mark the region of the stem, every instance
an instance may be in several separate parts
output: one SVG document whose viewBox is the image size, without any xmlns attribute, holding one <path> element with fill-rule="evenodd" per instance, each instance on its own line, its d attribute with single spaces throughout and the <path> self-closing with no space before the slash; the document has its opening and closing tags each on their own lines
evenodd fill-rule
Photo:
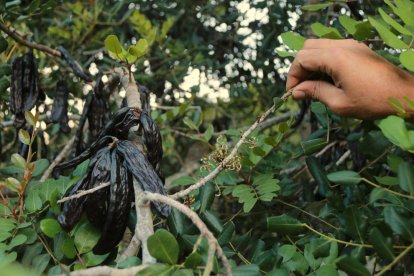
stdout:
<svg viewBox="0 0 414 276">
<path fill-rule="evenodd" d="M 412 196 L 404 194 L 391 190 L 387 188 L 382 187 L 379 185 L 372 182 L 365 178 L 362 178 L 363 181 L 368 184 L 379 189 L 381 189 L 386 191 L 392 194 L 402 197 L 407 198 L 411 200 L 414 200 L 414 196 Z"/>
<path fill-rule="evenodd" d="M 385 272 L 389 270 L 396 264 L 407 254 L 414 248 L 414 242 L 404 250 L 389 264 L 380 271 L 376 276 L 380 276 L 384 274 Z"/>
</svg>

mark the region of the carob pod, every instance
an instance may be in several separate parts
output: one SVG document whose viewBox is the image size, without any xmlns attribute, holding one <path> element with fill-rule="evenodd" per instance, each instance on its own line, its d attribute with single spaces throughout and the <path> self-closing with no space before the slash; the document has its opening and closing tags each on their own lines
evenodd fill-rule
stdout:
<svg viewBox="0 0 414 276">
<path fill-rule="evenodd" d="M 57 49 L 62 55 L 62 57 L 68 64 L 71 68 L 74 74 L 78 77 L 87 82 L 91 82 L 92 80 L 92 78 L 84 72 L 82 68 L 80 66 L 73 58 L 67 50 L 62 46 L 58 46 Z"/>
<path fill-rule="evenodd" d="M 37 67 L 34 60 L 33 52 L 31 50 L 22 57 L 15 58 L 12 63 L 12 70 L 10 86 L 10 94 L 9 98 L 11 111 L 15 114 L 14 126 L 15 125 L 17 129 L 23 127 L 25 123 L 24 112 L 32 109 L 39 100 L 45 100 L 44 92 L 39 88 Z"/>
<path fill-rule="evenodd" d="M 128 183 L 127 176 L 128 178 L 128 172 L 122 165 L 122 161 L 114 149 L 111 154 L 111 166 L 110 179 L 111 183 L 108 209 L 105 224 L 102 230 L 101 236 L 92 251 L 96 254 L 104 254 L 109 252 L 121 241 L 127 225 L 131 203 L 131 187 Z"/>
<path fill-rule="evenodd" d="M 133 143 L 129 141 L 125 140 L 121 140 L 116 143 L 116 149 L 119 154 L 123 157 L 126 163 L 127 168 L 138 182 L 140 185 L 143 191 L 147 191 L 164 195 L 166 194 L 164 189 L 163 182 L 157 174 L 151 164 L 147 159 L 143 152 Z M 162 216 L 167 217 L 170 212 L 170 207 L 165 204 L 157 202 L 153 202 L 153 204 L 156 209 Z"/>
<path fill-rule="evenodd" d="M 162 139 L 158 125 L 154 122 L 150 115 L 147 111 L 142 111 L 140 118 L 141 126 L 143 133 L 144 143 L 147 149 L 147 157 L 149 162 L 150 162 L 160 178 L 163 180 L 163 177 L 160 170 L 160 164 L 162 157 L 163 153 L 162 144 Z"/>
<path fill-rule="evenodd" d="M 89 199 L 85 204 L 85 211 L 90 222 L 96 226 L 100 228 L 104 225 L 106 217 L 107 211 L 107 207 L 109 192 L 109 187 L 104 187 L 106 188 L 100 189 L 89 195 Z M 102 184 L 110 181 L 111 163 L 111 150 L 108 146 L 98 151 L 96 155 L 92 159 L 90 164 L 93 168 L 91 173 L 89 183 L 91 189 Z"/>
<path fill-rule="evenodd" d="M 98 140 L 93 143 L 89 148 L 71 160 L 64 162 L 61 163 L 55 167 L 53 171 L 53 176 L 57 178 L 59 174 L 62 170 L 74 167 L 81 163 L 92 156 L 95 153 L 112 142 L 116 140 L 116 138 L 111 136 L 104 136 Z"/>
<path fill-rule="evenodd" d="M 120 109 L 114 114 L 112 118 L 105 126 L 98 138 L 105 136 L 113 136 L 123 140 L 128 138 L 129 130 L 132 127 L 139 124 L 141 112 L 136 108 L 125 107 Z"/>
<path fill-rule="evenodd" d="M 72 199 L 63 203 L 62 208 L 62 213 L 57 218 L 59 223 L 64 230 L 69 231 L 73 228 L 80 219 L 82 215 L 84 208 L 85 203 L 88 199 L 88 195 L 78 198 Z M 88 176 L 85 176 L 68 189 L 64 196 L 65 197 L 71 196 L 76 194 L 80 190 L 85 190 L 89 189 Z"/>
<path fill-rule="evenodd" d="M 83 145 L 83 129 L 87 119 L 88 119 L 88 114 L 90 110 L 93 97 L 93 95 L 89 93 L 85 100 L 85 102 L 79 123 L 76 133 L 76 136 L 74 144 L 75 146 L 75 156 L 77 156 L 81 154 L 85 149 Z"/>
<path fill-rule="evenodd" d="M 63 133 L 70 133 L 70 128 L 68 124 L 69 119 L 68 116 L 68 97 L 69 91 L 66 82 L 63 80 L 59 80 L 56 84 L 55 95 L 52 107 L 51 121 L 55 123 L 59 123 L 60 129 Z"/>
<path fill-rule="evenodd" d="M 103 129 L 110 118 L 110 110 L 108 102 L 109 100 L 109 95 L 106 95 L 104 89 L 104 84 L 102 80 L 102 75 L 99 75 L 96 82 L 92 96 L 92 100 L 90 104 L 89 110 L 87 114 L 89 124 L 89 128 L 91 136 L 91 141 L 95 140 L 101 130 Z"/>
</svg>

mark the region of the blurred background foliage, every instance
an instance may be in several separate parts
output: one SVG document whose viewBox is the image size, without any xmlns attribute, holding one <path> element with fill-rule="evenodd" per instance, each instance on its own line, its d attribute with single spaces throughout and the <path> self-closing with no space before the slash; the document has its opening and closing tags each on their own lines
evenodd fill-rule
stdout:
<svg viewBox="0 0 414 276">
<path fill-rule="evenodd" d="M 217 165 L 240 138 L 240 131 L 252 124 L 272 103 L 272 98 L 284 94 L 286 76 L 292 57 L 303 45 L 304 37 L 354 38 L 368 44 L 380 54 L 399 66 L 412 71 L 412 51 L 414 32 L 414 3 L 408 0 L 384 1 L 268 1 L 264 0 L 220 1 L 185 0 L 175 1 L 33 1 L 15 0 L 0 2 L 0 22 L 25 39 L 54 48 L 62 45 L 95 80 L 89 84 L 77 78 L 62 60 L 34 50 L 40 74 L 41 87 L 48 97 L 36 108 L 45 118 L 50 114 L 57 80 L 66 79 L 70 90 L 69 99 L 72 131 L 68 134 L 61 133 L 58 125 L 44 120 L 39 124 L 45 143 L 38 142 L 36 168 L 27 190 L 24 222 L 11 220 L 7 204 L 15 199 L 2 197 L 0 225 L 0 267 L 16 260 L 28 269 L 51 275 L 101 264 L 122 268 L 140 264 L 140 258 L 132 258 L 120 263 L 115 262 L 117 252 L 102 256 L 94 255 L 91 250 L 99 235 L 85 219 L 70 233 L 62 233 L 54 220 L 60 211 L 56 201 L 63 196 L 65 189 L 86 172 L 84 164 L 66 176 L 39 182 L 42 173 L 75 133 L 86 95 L 93 92 L 94 82 L 100 75 L 105 83 L 116 64 L 104 49 L 104 39 L 114 33 L 126 47 L 144 37 L 150 46 L 149 51 L 132 68 L 135 79 L 151 91 L 152 116 L 160 126 L 163 137 L 164 157 L 162 167 L 169 193 L 193 183 Z M 241 147 L 237 158 L 215 179 L 186 199 L 186 203 L 194 209 L 218 238 L 237 275 L 340 275 L 368 275 L 389 270 L 388 275 L 412 274 L 413 223 L 414 171 L 412 164 L 412 140 L 408 139 L 412 125 L 397 117 L 390 117 L 378 124 L 337 117 L 320 103 L 312 103 L 301 126 L 290 129 L 299 105 L 290 100 Z M 19 168 L 14 153 L 24 154 L 14 128 L 8 100 L 11 60 L 27 52 L 27 47 L 18 44 L 3 32 L 0 41 L 0 101 L 1 135 L 0 174 L 3 186 L 11 186 L 9 176 L 21 181 L 23 169 Z M 189 275 L 201 273 L 207 254 L 207 244 L 203 242 L 196 251 L 192 252 L 199 231 L 184 217 L 176 211 L 159 225 L 168 229 L 172 237 L 162 232 L 169 247 L 179 254 L 174 263 L 168 263 L 168 256 L 156 256 L 160 264 L 148 269 L 146 276 L 163 272 Z M 118 109 L 126 92 L 121 89 L 110 96 L 111 111 Z M 393 102 L 401 115 L 405 115 L 400 102 Z"/>
</svg>

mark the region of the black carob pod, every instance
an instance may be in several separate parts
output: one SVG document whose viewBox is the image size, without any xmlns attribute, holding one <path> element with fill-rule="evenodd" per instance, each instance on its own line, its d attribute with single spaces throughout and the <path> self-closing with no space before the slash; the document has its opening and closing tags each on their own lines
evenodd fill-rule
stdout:
<svg viewBox="0 0 414 276">
<path fill-rule="evenodd" d="M 76 76 L 87 82 L 91 82 L 92 80 L 90 76 L 85 73 L 78 63 L 76 63 L 76 62 L 67 50 L 62 46 L 58 46 L 57 49 L 61 54 L 63 59 L 66 61 L 71 68 L 75 76 Z"/>
<path fill-rule="evenodd" d="M 69 119 L 68 116 L 68 96 L 69 92 L 65 80 L 59 80 L 56 84 L 55 95 L 52 107 L 51 121 L 55 123 L 59 123 L 60 129 L 63 133 L 70 133 L 70 128 L 68 124 Z"/>
</svg>

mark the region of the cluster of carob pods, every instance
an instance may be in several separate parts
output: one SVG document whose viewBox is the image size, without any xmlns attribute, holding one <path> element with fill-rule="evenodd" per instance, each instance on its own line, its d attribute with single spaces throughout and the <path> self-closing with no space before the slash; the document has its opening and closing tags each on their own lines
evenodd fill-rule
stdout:
<svg viewBox="0 0 414 276">
<path fill-rule="evenodd" d="M 85 212 L 90 222 L 101 229 L 101 236 L 92 251 L 96 254 L 104 254 L 112 251 L 122 238 L 128 222 L 129 214 L 134 197 L 134 180 L 142 190 L 165 195 L 164 179 L 160 171 L 160 164 L 163 152 L 160 131 L 156 123 L 152 120 L 148 101 L 149 93 L 145 87 L 139 85 L 142 107 L 138 108 L 123 107 L 119 110 L 109 120 L 109 107 L 106 101 L 119 80 L 115 78 L 110 84 L 109 88 L 103 86 L 99 76 L 93 96 L 87 99 L 79 128 L 77 132 L 77 147 L 76 157 L 55 167 L 54 172 L 55 176 L 59 175 L 63 170 L 75 167 L 82 162 L 89 159 L 88 167 L 85 175 L 67 190 L 65 197 L 76 195 L 80 190 L 87 190 L 108 182 L 111 184 L 93 193 L 66 201 L 62 206 L 62 214 L 57 218 L 63 229 L 70 232 Z M 36 103 L 43 101 L 45 97 L 39 86 L 38 74 L 32 51 L 21 57 L 16 58 L 12 63 L 12 72 L 10 98 L 11 111 L 15 114 L 15 127 L 22 128 L 25 124 L 24 112 L 32 109 Z M 62 132 L 69 132 L 67 111 L 68 107 L 68 89 L 64 81 L 58 81 L 56 85 L 56 91 L 52 108 L 52 122 L 59 123 Z M 63 57 L 72 68 L 74 73 L 81 78 L 90 81 L 89 77 L 73 61 L 65 49 L 59 48 Z M 92 143 L 85 149 L 81 147 L 83 127 L 87 118 L 91 127 Z M 170 209 L 166 204 L 154 202 L 153 205 L 160 215 L 165 217 L 169 215 Z M 132 136 L 134 141 L 130 141 Z"/>
</svg>

